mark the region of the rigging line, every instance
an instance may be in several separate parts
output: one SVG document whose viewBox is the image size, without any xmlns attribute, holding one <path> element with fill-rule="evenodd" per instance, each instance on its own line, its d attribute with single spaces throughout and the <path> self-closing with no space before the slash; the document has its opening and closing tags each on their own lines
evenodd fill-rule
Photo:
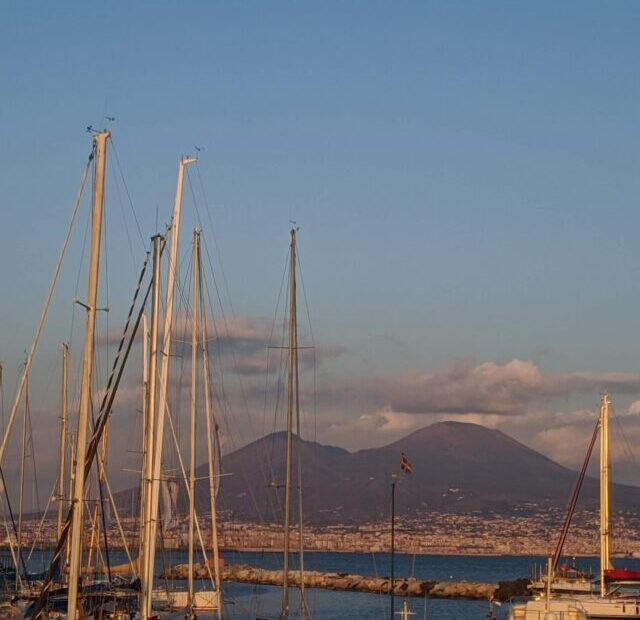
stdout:
<svg viewBox="0 0 640 620">
<path fill-rule="evenodd" d="M 274 333 L 277 322 L 277 316 L 283 296 L 288 268 L 289 256 L 287 252 L 280 286 L 272 319 L 268 343 L 273 342 Z M 266 431 L 266 419 L 268 404 L 269 369 L 270 351 L 268 347 L 266 352 L 267 362 L 267 371 L 265 375 L 264 401 L 262 427 Z M 266 441 L 264 442 L 265 456 L 269 470 L 270 480 L 265 482 L 274 481 L 275 475 L 271 453 Z M 280 375 L 283 371 L 284 350 L 280 348 L 280 365 L 279 372 L 276 376 L 278 383 L 278 387 L 280 384 Z M 276 517 L 278 512 L 274 505 L 270 494 L 270 507 L 272 514 Z M 276 492 L 276 506 L 280 508 L 280 500 Z M 281 339 L 281 344 L 284 344 L 285 335 L 283 328 Z M 274 423 L 271 431 L 275 433 L 276 424 L 274 415 Z M 284 326 L 287 321 L 283 321 Z M 282 513 L 278 516 L 282 517 Z M 277 393 L 279 396 L 279 389 Z"/>
<path fill-rule="evenodd" d="M 618 430 L 618 433 L 622 440 L 623 448 L 629 461 L 636 465 L 637 465 L 636 459 L 624 430 L 621 420 L 621 416 L 615 416 L 612 418 L 614 422 L 616 430 Z"/>
<path fill-rule="evenodd" d="M 214 399 L 218 403 L 221 414 L 221 420 L 224 424 L 232 447 L 237 448 L 237 444 L 234 438 L 229 420 L 229 412 L 224 410 L 229 408 L 229 404 L 224 383 L 224 372 L 221 364 L 219 364 L 220 381 L 218 383 L 219 389 L 214 391 Z M 245 470 L 242 475 L 258 520 L 262 522 L 263 518 L 252 484 L 250 484 L 248 475 Z M 205 279 L 203 277 L 201 285 L 202 307 L 206 317 L 206 310 L 204 300 L 204 293 L 206 292 L 210 309 L 213 308 L 210 292 Z M 217 324 L 213 320 L 214 338 L 218 344 L 218 357 L 221 358 L 220 341 L 220 336 L 217 330 Z M 211 368 L 214 364 L 208 364 L 210 376 L 210 390 L 213 392 L 214 379 Z M 245 403 L 245 410 L 248 412 L 246 397 L 243 392 Z M 211 339 L 207 339 L 205 344 L 208 352 L 208 346 Z M 219 446 L 219 436 L 216 431 L 216 442 Z M 268 483 L 265 479 L 265 487 Z M 222 458 L 220 455 L 220 464 Z"/>
<path fill-rule="evenodd" d="M 179 447 L 178 443 L 178 439 L 176 435 L 171 413 L 167 404 L 166 416 L 167 417 L 176 449 L 177 459 L 182 477 L 185 484 L 188 501 L 191 501 L 191 496 L 188 484 L 186 471 Z M 215 584 L 209 561 L 207 559 L 207 555 L 196 511 L 194 506 L 194 521 L 198 538 L 200 545 L 202 554 L 207 572 L 212 585 L 216 585 Z"/>
<path fill-rule="evenodd" d="M 301 433 L 300 416 L 299 385 L 298 342 L 297 307 L 296 291 L 294 287 L 294 301 L 293 314 L 294 336 L 295 349 L 293 351 L 294 356 L 295 402 L 297 445 L 296 449 L 297 459 L 298 513 L 299 541 L 299 560 L 300 582 L 299 589 L 301 605 L 301 610 L 303 617 L 311 618 L 307 603 L 304 584 L 304 549 L 303 526 L 303 496 L 302 473 L 302 453 L 303 447 Z M 293 285 L 295 286 L 295 276 Z"/>
<path fill-rule="evenodd" d="M 81 251 L 79 259 L 74 292 L 74 297 L 78 298 L 79 294 L 81 275 L 82 277 L 82 266 L 84 263 L 84 259 L 86 251 L 89 227 L 91 219 L 90 213 L 87 213 L 85 223 Z M 70 332 L 68 340 L 71 348 L 73 342 L 73 337 L 76 314 L 76 304 L 72 304 L 72 313 L 70 327 Z"/>
<path fill-rule="evenodd" d="M 557 542 L 552 561 L 552 570 L 555 571 L 558 563 L 575 510 L 575 508 L 584 479 L 591 455 L 600 427 L 600 421 L 598 418 L 593 432 L 582 467 L 574 486 L 568 505 L 567 510 L 559 538 Z"/>
<path fill-rule="evenodd" d="M 96 455 L 99 440 L 112 411 L 112 407 L 124 370 L 129 355 L 135 339 L 152 286 L 151 281 L 148 285 L 130 335 L 125 348 L 124 343 L 132 314 L 142 286 L 142 282 L 149 258 L 149 252 L 144 263 L 137 288 L 135 292 L 127 321 L 117 354 L 114 360 L 114 370 L 109 379 L 109 385 L 103 399 L 97 425 L 86 451 L 85 470 L 85 477 L 88 477 L 91 470 L 92 462 Z M 53 584 L 53 578 L 58 573 L 61 557 L 64 550 L 71 526 L 74 510 L 73 501 L 69 508 L 66 519 L 38 597 L 31 616 L 32 620 L 41 620 L 43 611 Z M 123 346 L 124 353 L 120 367 L 115 371 Z M 111 381 L 115 374 L 115 380 Z"/>
<path fill-rule="evenodd" d="M 215 397 L 219 404 L 222 415 L 221 419 L 226 429 L 232 447 L 237 448 L 237 443 L 233 434 L 229 417 L 229 399 L 228 399 L 224 380 L 225 376 L 223 365 L 220 364 L 214 367 L 218 371 L 219 377 L 219 388 Z M 212 299 L 211 292 L 205 279 L 203 283 L 212 318 L 212 323 L 214 334 L 213 340 L 216 341 L 216 348 L 219 360 L 222 358 L 222 349 L 221 347 L 222 337 L 217 324 L 214 318 L 215 313 Z M 239 367 L 234 347 L 230 347 L 231 354 L 243 404 L 245 417 L 249 415 L 249 408 L 244 386 L 238 371 Z M 223 313 L 223 322 L 228 340 L 232 337 L 224 318 Z M 240 437 L 244 436 L 242 432 L 238 427 L 237 420 L 233 419 L 236 424 L 235 431 Z"/>
<path fill-rule="evenodd" d="M 102 459 L 98 450 L 95 461 L 97 485 L 99 493 L 99 505 L 95 508 L 100 511 L 104 546 L 108 581 L 111 586 L 112 582 L 111 565 L 110 557 L 107 533 L 107 528 L 105 510 L 105 502 L 103 488 L 103 479 L 106 475 L 105 469 L 102 463 Z M 95 415 L 93 398 L 91 394 L 90 401 L 91 416 L 93 428 L 93 432 L 95 432 Z M 106 442 L 108 438 L 108 427 L 102 437 L 102 452 L 106 458 Z M 96 522 L 95 527 L 99 531 L 99 523 Z M 95 543 L 99 546 L 99 540 Z M 95 519 L 97 522 L 97 514 Z M 100 536 L 97 533 L 97 538 Z"/>
<path fill-rule="evenodd" d="M 176 319 L 177 327 L 172 332 L 179 334 L 181 333 L 186 334 L 191 324 L 191 304 L 186 293 L 188 286 L 186 283 L 190 282 L 193 267 L 192 254 L 188 249 L 185 249 L 185 254 L 182 260 L 178 261 L 180 265 L 186 265 L 186 270 L 183 268 L 183 276 L 184 280 L 176 279 L 177 303 L 177 314 Z M 186 358 L 185 351 L 187 347 L 184 340 L 178 342 L 181 346 L 178 352 L 174 351 L 173 355 L 178 357 L 180 361 L 180 368 L 177 392 L 179 394 L 185 389 L 184 386 Z M 174 411 L 176 415 L 177 419 L 176 425 L 178 430 L 178 436 L 182 438 L 181 425 L 182 418 L 181 411 L 182 399 L 178 398 L 174 406 Z M 175 341 L 172 338 L 172 345 Z"/>
<path fill-rule="evenodd" d="M 232 446 L 237 449 L 237 443 L 232 432 L 228 414 L 229 402 L 224 381 L 224 370 L 221 363 L 218 367 L 220 376 L 219 387 L 216 396 L 216 401 L 219 403 L 221 412 L 223 413 L 222 420 L 227 431 L 228 437 Z M 263 517 L 257 502 L 253 487 L 249 482 L 248 476 L 245 471 L 243 478 L 246 483 L 258 520 L 262 521 Z M 244 389 L 244 385 L 237 372 L 237 379 L 246 415 L 249 414 L 248 400 Z M 212 302 L 211 291 L 204 280 L 204 287 L 212 316 L 214 307 Z M 215 336 L 218 342 L 217 348 L 219 357 L 221 357 L 220 340 L 220 333 L 218 332 L 217 323 L 213 320 L 213 325 Z M 234 348 L 231 346 L 231 351 L 235 369 L 238 370 L 239 366 Z M 223 315 L 223 322 L 227 336 L 230 337 L 230 332 L 223 309 L 221 308 Z M 205 242 L 205 251 L 206 251 L 210 268 L 212 269 L 212 262 Z M 218 289 L 216 288 L 219 301 L 221 302 Z M 236 425 L 236 433 L 239 429 Z M 268 481 L 265 480 L 265 487 Z M 225 414 L 225 407 L 227 410 Z"/>
<path fill-rule="evenodd" d="M 203 277 L 201 268 L 198 273 L 198 308 L 200 320 L 200 330 L 203 378 L 204 382 L 203 388 L 205 403 L 206 433 L 207 456 L 209 473 L 209 494 L 211 517 L 211 539 L 214 568 L 215 589 L 220 593 L 221 583 L 219 553 L 217 503 L 215 473 L 217 469 L 220 476 L 222 473 L 222 464 L 220 451 L 218 427 L 215 417 L 212 403 L 213 383 L 210 371 L 210 367 L 208 352 L 207 325 L 207 319 L 203 285 Z M 197 263 L 201 264 L 201 255 L 199 251 Z M 218 620 L 221 620 L 221 612 L 218 608 Z"/>
<path fill-rule="evenodd" d="M 109 246 L 108 239 L 109 217 L 108 209 L 102 229 L 103 239 L 103 258 L 102 265 L 104 276 L 103 275 L 105 297 L 105 301 L 103 305 L 106 309 L 104 313 L 104 318 L 107 337 L 108 339 L 110 322 L 109 317 L 110 294 L 109 289 Z M 105 364 L 105 369 L 109 367 L 109 356 L 110 346 L 103 347 Z M 102 370 L 98 364 L 95 375 L 96 387 L 102 375 Z M 99 347 L 95 347 L 95 335 L 94 342 L 95 360 L 99 361 Z"/>
<path fill-rule="evenodd" d="M 273 423 L 271 433 L 267 441 L 264 442 L 265 448 L 265 457 L 273 481 L 274 476 L 273 459 L 272 455 L 275 451 L 276 436 L 275 432 L 278 425 L 278 411 L 280 411 L 280 402 L 284 389 L 284 381 L 287 369 L 286 367 L 287 361 L 285 355 L 285 346 L 278 347 L 280 358 L 279 367 L 275 376 L 276 382 L 275 399 L 273 411 Z M 275 485 L 275 508 L 272 500 L 270 499 L 270 507 L 274 521 L 282 521 L 284 517 L 284 512 L 279 491 L 280 485 Z M 286 306 L 285 307 L 285 316 L 282 322 L 281 339 L 281 343 L 283 346 L 286 339 L 286 325 L 288 324 Z M 284 462 L 285 458 L 283 451 L 280 451 L 279 458 L 279 471 L 285 468 Z M 268 378 L 267 376 L 265 387 L 265 395 L 268 399 Z M 287 299 L 289 295 L 289 288 L 287 283 L 285 290 Z M 289 260 L 289 254 L 287 254 L 287 263 Z"/>
<path fill-rule="evenodd" d="M 231 297 L 228 282 L 225 271 L 219 242 L 215 233 L 215 228 L 208 199 L 201 176 L 199 166 L 196 166 L 196 171 L 205 205 L 205 208 L 211 229 L 211 234 L 213 238 L 218 260 L 222 274 L 224 287 L 232 314 L 232 317 L 236 318 L 236 314 Z"/>
<path fill-rule="evenodd" d="M 110 149 L 108 155 L 111 164 L 107 166 L 110 172 L 112 185 L 115 187 L 118 200 L 118 204 L 123 223 L 133 267 L 135 268 L 136 262 L 131 237 L 127 223 L 119 183 L 117 182 L 117 178 L 115 174 L 115 167 L 113 164 L 113 156 Z"/>
<path fill-rule="evenodd" d="M 27 429 L 28 433 L 27 448 L 28 452 L 30 447 L 30 453 L 32 465 L 34 483 L 35 499 L 35 503 L 36 511 L 40 513 L 39 490 L 37 472 L 35 457 L 35 447 L 34 443 L 30 404 L 27 401 Z M 27 399 L 29 396 L 27 393 Z"/>
<path fill-rule="evenodd" d="M 270 331 L 268 339 L 269 346 L 267 348 L 267 370 L 265 379 L 264 402 L 262 426 L 266 430 L 266 414 L 268 403 L 268 395 L 269 371 L 268 373 L 270 357 L 270 343 L 273 342 L 274 333 L 277 322 L 277 317 L 281 302 L 287 273 L 287 268 L 289 257 L 287 253 L 282 274 L 281 282 L 271 323 Z M 284 344 L 284 335 L 280 343 Z M 282 350 L 279 355 L 282 359 Z"/>
<path fill-rule="evenodd" d="M 29 373 L 47 315 L 54 290 L 58 280 L 62 264 L 80 205 L 83 192 L 90 167 L 94 154 L 92 150 L 85 167 L 72 214 L 57 261 L 36 331 L 31 346 L 22 375 L 19 386 L 5 430 L 2 442 L 0 445 L 0 465 L 2 462 L 8 441 L 25 385 L 26 378 Z"/>
<path fill-rule="evenodd" d="M 132 559 L 127 541 L 124 533 L 119 515 L 108 478 L 105 473 L 104 479 L 108 495 L 111 508 L 113 510 L 115 519 L 117 524 L 126 555 L 132 570 L 132 574 L 137 577 L 134 563 Z M 101 468 L 105 468 L 102 459 L 98 456 L 98 460 L 100 463 Z"/>
<path fill-rule="evenodd" d="M 17 544 L 18 554 L 22 555 L 22 536 L 23 524 L 24 502 L 24 488 L 25 466 L 27 445 L 26 441 L 27 437 L 27 423 L 29 407 L 29 377 L 27 377 L 25 388 L 25 397 L 23 419 L 21 447 L 19 474 L 18 526 Z M 19 586 L 18 580 L 16 580 L 16 591 Z"/>
<path fill-rule="evenodd" d="M 11 504 L 10 498 L 9 496 L 2 466 L 0 464 L 0 479 L 2 482 L 2 486 L 8 509 L 14 535 L 17 539 L 18 532 L 14 515 Z M 19 549 L 18 561 L 20 565 L 22 565 L 23 574 L 26 579 L 27 576 L 27 571 L 25 561 L 21 550 Z M 20 573 L 20 567 L 16 565 L 16 572 Z M 10 545 L 11 551 L 13 555 L 13 545 Z"/>
<path fill-rule="evenodd" d="M 11 520 L 11 526 L 13 529 L 13 534 L 17 539 L 18 535 L 18 529 L 16 526 L 16 522 L 11 505 L 11 500 L 9 496 L 9 492 L 7 490 L 7 484 L 4 478 L 4 471 L 1 464 L 0 467 L 0 480 L 2 480 L 2 489 L 4 492 L 5 499 L 7 500 L 7 507 L 9 510 L 9 517 Z M 25 578 L 27 577 L 27 565 L 25 564 L 24 557 L 22 553 L 22 549 L 18 549 L 19 552 L 18 557 L 18 563 L 22 565 L 22 573 Z M 20 566 L 16 566 L 16 573 L 20 573 Z M 12 554 L 13 556 L 13 545 L 9 545 Z"/>
<path fill-rule="evenodd" d="M 142 232 L 141 227 L 134 207 L 126 180 L 122 171 L 118 154 L 113 138 L 111 138 L 111 142 L 112 150 L 114 155 L 118 170 L 120 174 L 134 219 L 141 242 L 144 249 L 146 246 L 145 240 Z M 156 229 L 157 231 L 157 224 Z"/>
<path fill-rule="evenodd" d="M 215 233 L 215 227 L 211 215 L 211 211 L 198 165 L 196 169 L 208 219 L 223 280 L 224 289 L 231 312 L 231 317 L 236 320 L 237 316 L 233 304 L 221 254 L 220 246 Z M 220 305 L 220 311 L 227 336 L 229 333 L 227 319 L 213 266 L 213 262 L 209 251 L 208 244 L 204 244 L 207 260 L 214 282 L 214 286 L 217 298 Z M 249 413 L 248 401 L 246 394 L 243 381 L 237 372 L 238 364 L 234 349 L 232 348 L 232 355 L 236 372 L 236 377 L 247 416 Z M 187 169 L 187 179 L 193 198 L 197 216 L 202 229 L 202 220 L 193 188 L 190 177 L 190 173 Z M 214 310 L 210 295 L 208 291 L 207 295 L 210 305 L 212 317 L 214 314 Z M 226 399 L 226 394 L 223 383 L 222 391 Z M 240 436 L 244 436 L 244 433 L 236 429 Z M 222 367 L 220 370 L 222 376 Z"/>
<path fill-rule="evenodd" d="M 310 307 L 303 275 L 302 266 L 300 257 L 300 253 L 298 250 L 297 255 L 298 268 L 305 304 L 305 308 L 313 352 L 313 406 L 314 428 L 314 440 L 317 440 L 317 357 L 316 341 L 310 314 Z"/>
<path fill-rule="evenodd" d="M 145 273 L 148 266 L 150 255 L 150 251 L 148 250 L 141 270 L 131 306 L 129 310 L 121 338 L 119 343 L 117 352 L 112 364 L 112 368 L 105 390 L 100 409 L 100 415 L 102 415 L 106 401 L 116 373 L 116 369 L 123 349 L 135 307 L 142 285 Z M 149 286 L 141 306 L 134 329 L 133 336 L 135 335 L 149 295 L 150 285 Z M 162 250 L 165 244 L 163 242 Z"/>
<path fill-rule="evenodd" d="M 55 494 L 56 489 L 54 480 L 54 487 L 52 492 L 49 496 L 45 509 L 42 514 L 37 530 L 36 534 L 33 539 L 32 544 L 29 550 L 27 557 L 27 562 L 31 562 L 30 561 L 39 539 L 39 535 L 43 535 L 43 524 L 47 517 L 48 510 Z"/>
<path fill-rule="evenodd" d="M 221 295 L 217 280 L 215 276 L 215 271 L 205 239 L 203 237 L 203 243 L 209 267 L 216 295 L 220 308 L 220 312 L 227 337 L 230 338 L 230 332 L 228 326 Z M 215 337 L 219 339 L 220 337 L 216 323 L 214 318 L 215 314 L 215 310 L 210 291 L 207 286 L 207 298 L 213 323 Z M 226 398 L 226 392 L 224 388 L 224 371 L 221 365 L 219 369 L 220 377 L 221 390 L 224 401 L 228 407 L 228 402 Z M 248 406 L 246 397 L 244 393 L 244 387 L 240 378 L 238 376 L 238 382 L 241 392 L 245 409 L 248 413 Z M 233 347 L 231 350 L 235 369 L 237 370 L 238 366 Z M 218 345 L 218 351 L 220 355 L 220 348 Z M 241 436 L 244 434 L 239 432 Z"/>
</svg>

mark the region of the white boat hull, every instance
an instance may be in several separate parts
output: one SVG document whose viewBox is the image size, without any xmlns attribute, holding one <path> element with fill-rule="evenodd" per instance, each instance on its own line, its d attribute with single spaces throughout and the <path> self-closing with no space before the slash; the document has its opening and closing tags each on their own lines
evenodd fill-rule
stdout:
<svg viewBox="0 0 640 620">
<path fill-rule="evenodd" d="M 573 596 L 575 597 L 564 597 L 552 598 L 548 605 L 544 598 L 536 599 L 523 603 L 513 605 L 510 614 L 510 620 L 601 620 L 624 619 L 640 619 L 640 598 L 606 598 Z"/>
<path fill-rule="evenodd" d="M 172 610 L 172 611 L 190 609 L 187 591 L 169 591 L 159 590 L 154 592 L 153 597 L 153 608 L 158 608 Z M 213 590 L 200 590 L 195 592 L 195 598 L 193 610 L 206 611 L 217 611 L 220 607 L 220 593 Z"/>
</svg>

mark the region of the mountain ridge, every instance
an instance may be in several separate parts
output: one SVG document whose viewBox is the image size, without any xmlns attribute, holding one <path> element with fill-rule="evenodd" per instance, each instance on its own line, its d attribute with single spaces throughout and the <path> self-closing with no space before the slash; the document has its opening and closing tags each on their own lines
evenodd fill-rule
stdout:
<svg viewBox="0 0 640 620">
<path fill-rule="evenodd" d="M 434 511 L 457 514 L 476 512 L 510 514 L 516 506 L 525 506 L 533 510 L 564 509 L 577 474 L 501 431 L 470 423 L 449 421 L 436 423 L 413 432 L 401 439 L 382 446 L 350 452 L 342 448 L 294 438 L 294 461 L 293 484 L 297 488 L 297 457 L 301 459 L 303 475 L 304 517 L 308 524 L 357 524 L 388 519 L 391 476 L 398 476 L 396 508 L 399 515 L 418 518 Z M 222 457 L 223 478 L 218 499 L 218 508 L 223 518 L 244 521 L 279 522 L 282 517 L 286 432 L 270 433 Z M 616 509 L 640 511 L 640 488 L 615 484 L 611 486 Z M 585 478 L 579 506 L 592 509 L 598 506 L 599 484 L 594 478 Z M 206 511 L 209 503 L 206 479 L 197 483 L 196 499 L 199 509 Z M 413 474 L 400 474 L 400 454 L 405 453 L 412 464 Z M 197 476 L 206 476 L 208 467 L 205 463 L 198 468 Z M 126 493 L 130 506 L 132 489 Z"/>
</svg>

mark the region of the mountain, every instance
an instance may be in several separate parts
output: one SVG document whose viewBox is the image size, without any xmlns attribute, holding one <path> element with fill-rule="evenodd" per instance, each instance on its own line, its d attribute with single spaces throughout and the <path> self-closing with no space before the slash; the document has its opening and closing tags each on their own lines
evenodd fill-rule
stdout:
<svg viewBox="0 0 640 620">
<path fill-rule="evenodd" d="M 565 507 L 576 477 L 575 473 L 499 431 L 471 423 L 443 422 L 423 428 L 392 444 L 350 453 L 343 449 L 308 441 L 294 441 L 294 485 L 297 485 L 297 455 L 301 458 L 305 519 L 309 524 L 358 523 L 388 519 L 391 475 L 398 472 L 401 453 L 405 453 L 412 464 L 413 474 L 399 477 L 396 502 L 398 514 L 423 515 L 432 510 L 454 513 L 482 512 L 493 511 L 508 514 L 517 505 L 532 508 Z M 219 510 L 229 518 L 245 520 L 280 521 L 282 514 L 286 434 L 282 432 L 269 435 L 223 457 L 223 478 L 218 502 Z M 613 484 L 612 493 L 616 509 L 640 511 L 640 488 Z M 596 508 L 599 490 L 597 480 L 586 478 L 579 503 L 582 507 Z M 206 480 L 200 480 L 197 491 L 197 500 L 200 510 L 206 510 L 208 499 Z M 207 476 L 205 464 L 199 468 L 198 476 Z"/>
</svg>

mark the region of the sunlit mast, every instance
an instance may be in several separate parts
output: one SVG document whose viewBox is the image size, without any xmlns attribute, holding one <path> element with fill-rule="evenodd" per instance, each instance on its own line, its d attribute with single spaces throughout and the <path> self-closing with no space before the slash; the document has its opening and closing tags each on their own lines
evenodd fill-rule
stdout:
<svg viewBox="0 0 640 620">
<path fill-rule="evenodd" d="M 168 385 L 170 362 L 170 352 L 172 337 L 173 311 L 176 283 L 182 201 L 185 169 L 190 164 L 195 162 L 197 158 L 182 158 L 179 163 L 176 193 L 170 233 L 171 237 L 171 242 L 168 269 L 168 277 L 163 334 L 162 361 L 158 399 L 156 437 L 154 441 L 153 465 L 150 496 L 151 512 L 147 537 L 147 543 L 142 552 L 146 554 L 145 561 L 145 566 L 148 590 L 144 598 L 144 606 L 140 611 L 143 620 L 151 616 L 151 594 L 153 581 L 155 558 L 155 546 L 159 508 L 159 500 L 164 424 L 167 406 Z"/>
<path fill-rule="evenodd" d="M 25 399 L 24 406 L 21 451 L 19 474 L 19 494 L 18 517 L 17 544 L 17 556 L 19 561 L 22 562 L 22 534 L 23 524 L 25 467 L 27 452 L 27 443 L 29 419 L 29 374 L 26 372 L 25 389 Z M 19 583 L 19 565 L 16 571 L 16 590 L 18 589 Z M 25 361 L 25 369 L 26 367 L 26 359 Z"/>
<path fill-rule="evenodd" d="M 199 300 L 198 287 L 200 282 L 199 263 L 199 252 L 200 234 L 199 230 L 194 230 L 193 247 L 193 277 L 192 306 L 191 379 L 190 437 L 189 493 L 188 548 L 188 606 L 190 618 L 194 616 L 195 601 L 194 584 L 194 557 L 195 511 L 196 453 L 197 405 L 197 386 L 199 313 Z"/>
<path fill-rule="evenodd" d="M 61 406 L 59 456 L 57 490 L 58 507 L 57 508 L 57 538 L 60 538 L 62 530 L 64 515 L 66 480 L 67 425 L 68 417 L 68 378 L 69 356 L 69 345 L 63 342 L 62 346 Z"/>
<path fill-rule="evenodd" d="M 141 614 L 142 619 L 150 616 L 153 581 L 152 576 L 149 572 L 148 560 L 150 547 L 156 548 L 151 539 L 151 521 L 152 517 L 151 494 L 153 475 L 155 413 L 156 411 L 158 340 L 161 258 L 162 245 L 165 239 L 160 235 L 155 235 L 153 239 L 153 268 L 151 325 L 148 335 L 145 333 L 146 348 L 150 349 L 149 353 L 148 370 L 145 365 L 146 383 L 143 427 L 144 431 L 143 466 L 141 496 L 141 507 L 140 511 L 142 524 L 141 545 L 139 556 L 141 584 L 140 605 L 140 610 L 146 610 L 146 614 Z"/>
<path fill-rule="evenodd" d="M 609 410 L 610 400 L 608 394 L 604 394 L 601 399 L 600 416 L 600 589 L 601 597 L 606 596 L 607 592 L 605 577 L 606 571 L 612 568 L 609 545 L 610 515 L 610 484 L 609 431 Z"/>
<path fill-rule="evenodd" d="M 94 136 L 95 164 L 95 177 L 93 197 L 91 243 L 88 290 L 86 305 L 86 321 L 82 377 L 75 460 L 75 480 L 72 500 L 73 506 L 71 533 L 68 600 L 67 617 L 72 620 L 76 618 L 78 590 L 81 573 L 85 483 L 85 457 L 90 409 L 94 354 L 96 310 L 102 230 L 107 143 L 110 133 L 106 130 Z"/>
<path fill-rule="evenodd" d="M 296 412 L 298 448 L 300 450 L 298 370 L 297 317 L 296 275 L 296 229 L 290 231 L 291 239 L 290 243 L 289 320 L 288 356 L 287 439 L 285 485 L 283 589 L 281 617 L 286 620 L 289 614 L 289 564 L 290 542 L 290 529 L 292 494 L 293 440 L 293 427 L 294 407 Z M 304 594 L 302 552 L 302 522 L 301 497 L 299 494 L 299 503 L 300 549 L 301 553 L 300 562 L 300 587 L 302 602 L 302 608 L 304 609 Z M 301 494 L 301 480 L 298 478 L 298 490 Z M 300 478 L 300 462 L 297 472 Z"/>
<path fill-rule="evenodd" d="M 208 465 L 209 475 L 209 486 L 211 521 L 211 539 L 214 568 L 214 584 L 218 598 L 217 613 L 218 619 L 221 619 L 222 599 L 220 593 L 221 584 L 220 579 L 220 565 L 217 530 L 216 491 L 215 478 L 216 474 L 215 463 L 216 456 L 213 441 L 213 434 L 215 430 L 211 400 L 211 390 L 209 382 L 209 368 L 208 343 L 204 294 L 202 283 L 202 271 L 199 267 L 199 294 L 201 341 L 204 384 Z M 200 244 L 198 244 L 197 263 L 201 264 Z"/>
</svg>

